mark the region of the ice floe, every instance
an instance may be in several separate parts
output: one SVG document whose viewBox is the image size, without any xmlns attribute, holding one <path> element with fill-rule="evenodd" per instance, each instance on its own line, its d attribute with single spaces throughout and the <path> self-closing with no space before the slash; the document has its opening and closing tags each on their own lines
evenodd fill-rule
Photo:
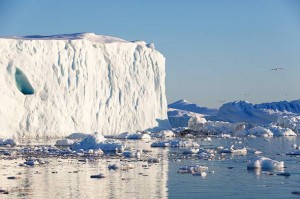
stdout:
<svg viewBox="0 0 300 199">
<path fill-rule="evenodd" d="M 4 145 L 14 146 L 18 144 L 17 141 L 16 141 L 13 139 L 0 139 L 0 146 L 4 146 L 2 145 L 6 146 Z"/>
<path fill-rule="evenodd" d="M 169 130 L 162 130 L 158 132 L 155 132 L 151 133 L 151 137 L 160 138 L 168 138 L 175 137 L 175 135 L 173 131 Z"/>
<path fill-rule="evenodd" d="M 269 158 L 263 157 L 256 157 L 248 161 L 247 168 L 248 169 L 254 169 L 271 170 L 283 170 L 284 168 L 284 162 L 282 161 L 276 161 Z"/>
<path fill-rule="evenodd" d="M 62 140 L 57 140 L 55 144 L 55 146 L 70 146 L 74 144 L 74 141 L 69 139 L 60 139 Z"/>
<path fill-rule="evenodd" d="M 72 150 L 77 150 L 82 149 L 86 151 L 86 150 L 93 149 L 100 149 L 103 151 L 115 151 L 113 152 L 119 151 L 123 151 L 125 147 L 121 143 L 114 140 L 106 140 L 103 135 L 98 133 L 94 133 L 94 134 L 89 135 L 80 142 L 78 142 L 74 143 L 71 147 Z"/>
<path fill-rule="evenodd" d="M 235 155 L 247 155 L 247 149 L 245 148 L 235 148 L 233 144 L 229 149 L 222 149 L 217 152 L 222 153 L 229 153 Z"/>
<path fill-rule="evenodd" d="M 151 137 L 148 132 L 141 132 L 131 133 L 125 132 L 120 134 L 114 137 L 117 139 L 141 139 L 146 140 L 151 139 Z"/>
</svg>

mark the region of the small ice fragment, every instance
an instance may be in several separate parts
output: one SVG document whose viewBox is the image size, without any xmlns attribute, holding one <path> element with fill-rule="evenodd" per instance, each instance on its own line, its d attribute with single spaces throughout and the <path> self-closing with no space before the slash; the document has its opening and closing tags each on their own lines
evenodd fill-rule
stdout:
<svg viewBox="0 0 300 199">
<path fill-rule="evenodd" d="M 159 159 L 157 158 L 149 158 L 148 161 L 148 163 L 159 163 Z"/>
<path fill-rule="evenodd" d="M 249 160 L 247 165 L 247 169 L 254 169 L 271 170 L 275 169 L 279 170 L 282 170 L 284 167 L 284 162 L 282 161 L 276 161 L 269 158 L 261 157 L 256 157 L 251 160 Z"/>
<path fill-rule="evenodd" d="M 105 176 L 104 175 L 100 173 L 100 174 L 95 175 L 91 175 L 90 178 L 105 178 Z"/>
<path fill-rule="evenodd" d="M 283 176 L 288 177 L 292 175 L 288 172 L 282 172 L 284 173 L 280 173 L 276 174 L 279 176 Z"/>
</svg>

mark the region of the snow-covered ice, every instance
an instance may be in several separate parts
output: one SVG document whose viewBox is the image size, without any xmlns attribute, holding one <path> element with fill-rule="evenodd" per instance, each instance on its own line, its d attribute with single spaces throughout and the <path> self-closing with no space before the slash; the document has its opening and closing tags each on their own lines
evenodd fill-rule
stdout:
<svg viewBox="0 0 300 199">
<path fill-rule="evenodd" d="M 263 157 L 256 157 L 248 161 L 247 168 L 248 169 L 254 169 L 271 170 L 280 170 L 284 169 L 284 162 L 282 161 L 276 161 L 269 158 Z"/>
<path fill-rule="evenodd" d="M 250 129 L 249 128 L 249 133 L 247 134 L 261 137 L 271 137 L 273 136 L 273 132 L 272 134 L 271 130 L 268 129 L 260 126 L 255 126 L 257 127 L 254 127 Z"/>
<path fill-rule="evenodd" d="M 276 122 L 277 118 L 281 116 L 294 116 L 300 114 L 300 100 L 289 101 L 274 102 L 258 104 L 253 104 L 249 102 L 245 101 L 236 101 L 227 103 L 222 105 L 216 117 L 219 121 L 220 120 L 231 122 L 245 122 L 258 125 L 267 124 L 272 122 Z"/>
<path fill-rule="evenodd" d="M 90 135 L 85 138 L 80 142 L 76 142 L 71 146 L 72 150 L 78 150 L 82 149 L 82 150 L 86 151 L 90 149 L 100 149 L 103 151 L 114 151 L 112 152 L 123 151 L 125 147 L 125 146 L 118 142 L 113 140 L 109 140 L 105 139 L 103 135 L 99 133 L 95 133 Z"/>
<path fill-rule="evenodd" d="M 200 132 L 202 134 L 227 134 L 225 133 L 231 134 L 237 131 L 242 130 L 245 128 L 243 123 L 232 123 L 220 121 L 208 121 L 204 118 L 200 117 L 191 117 L 189 121 L 189 125 L 188 126 L 191 130 Z"/>
<path fill-rule="evenodd" d="M 213 116 L 217 114 L 217 109 L 213 109 L 204 107 L 201 107 L 195 104 L 193 104 L 184 99 L 175 102 L 168 105 L 168 115 L 169 121 L 172 127 L 174 128 L 183 127 L 187 127 L 189 119 L 196 116 L 201 117 Z"/>
<path fill-rule="evenodd" d="M 169 147 L 170 145 L 169 141 L 156 141 L 158 142 L 153 142 L 151 145 L 151 147 Z"/>
<path fill-rule="evenodd" d="M 55 144 L 55 146 L 70 146 L 75 143 L 73 142 L 75 141 L 68 139 L 60 139 L 62 140 L 57 140 Z"/>
<path fill-rule="evenodd" d="M 274 123 L 277 124 L 279 126 L 284 127 L 282 128 L 287 128 L 291 129 L 297 133 L 299 133 L 300 131 L 300 117 L 299 115 L 297 116 L 284 116 L 278 117 L 277 121 Z"/>
<path fill-rule="evenodd" d="M 83 132 L 87 133 L 98 131 L 106 135 L 113 135 L 125 132 L 135 132 L 139 130 L 161 130 L 170 128 L 167 116 L 167 104 L 165 92 L 165 57 L 154 49 L 154 45 L 148 45 L 144 42 L 129 42 L 118 38 L 87 33 L 70 34 L 49 36 L 0 37 L 0 72 L 1 76 L 0 80 L 2 96 L 1 103 L 6 105 L 0 107 L 0 128 L 3 138 L 15 136 L 16 137 L 36 138 L 47 137 L 63 137 L 73 132 Z"/>
<path fill-rule="evenodd" d="M 151 137 L 160 138 L 168 138 L 175 137 L 175 135 L 173 131 L 169 130 L 162 130 L 158 132 L 155 132 L 151 133 Z"/>
<path fill-rule="evenodd" d="M 18 144 L 18 142 L 13 139 L 0 139 L 0 146 L 7 145 L 14 146 Z"/>
<path fill-rule="evenodd" d="M 217 152 L 222 153 L 227 153 L 235 155 L 247 155 L 247 149 L 245 148 L 235 148 L 233 144 L 229 149 L 222 149 Z"/>
<path fill-rule="evenodd" d="M 150 137 L 149 133 L 141 133 L 143 132 L 132 133 L 124 132 L 126 133 L 122 133 L 114 137 L 117 139 L 138 139 L 147 140 L 151 139 L 151 135 Z"/>
</svg>

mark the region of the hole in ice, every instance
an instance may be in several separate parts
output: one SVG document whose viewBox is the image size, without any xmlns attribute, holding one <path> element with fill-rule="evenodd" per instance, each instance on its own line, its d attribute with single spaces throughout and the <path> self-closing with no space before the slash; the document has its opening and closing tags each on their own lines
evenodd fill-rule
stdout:
<svg viewBox="0 0 300 199">
<path fill-rule="evenodd" d="M 34 90 L 28 79 L 24 73 L 18 68 L 16 68 L 15 75 L 15 79 L 18 90 L 24 94 L 25 95 L 30 95 L 34 94 Z"/>
</svg>

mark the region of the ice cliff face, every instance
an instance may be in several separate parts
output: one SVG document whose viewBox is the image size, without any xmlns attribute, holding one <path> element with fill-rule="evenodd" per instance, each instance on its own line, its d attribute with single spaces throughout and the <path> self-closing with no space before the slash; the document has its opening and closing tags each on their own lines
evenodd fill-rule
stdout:
<svg viewBox="0 0 300 199">
<path fill-rule="evenodd" d="M 78 34 L 47 36 L 7 37 L 0 38 L 0 86 L 1 95 L 0 118 L 0 137 L 51 137 L 64 136 L 74 132 L 92 132 L 96 131 L 106 134 L 116 134 L 128 131 L 133 132 L 137 130 L 162 129 L 170 128 L 167 118 L 167 105 L 165 93 L 165 57 L 155 50 L 153 45 L 149 45 L 144 42 L 130 42 L 112 37 L 95 35 L 91 33 Z"/>
</svg>

